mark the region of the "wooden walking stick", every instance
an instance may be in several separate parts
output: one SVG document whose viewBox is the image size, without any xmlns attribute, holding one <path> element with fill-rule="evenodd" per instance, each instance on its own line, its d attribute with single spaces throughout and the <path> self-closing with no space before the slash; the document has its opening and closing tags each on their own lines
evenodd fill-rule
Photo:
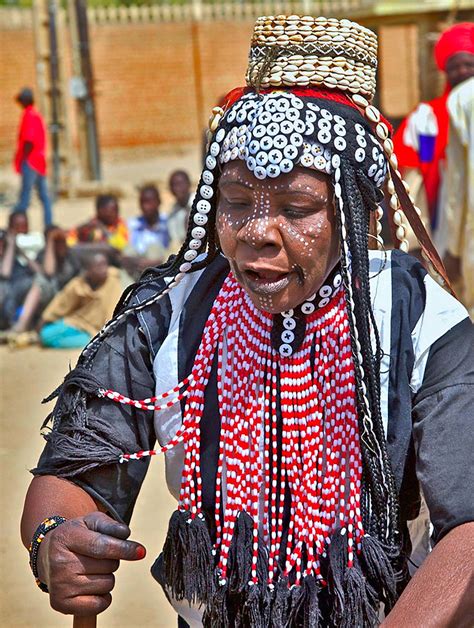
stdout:
<svg viewBox="0 0 474 628">
<path fill-rule="evenodd" d="M 97 624 L 97 617 L 95 614 L 94 616 L 82 617 L 74 616 L 73 621 L 73 628 L 96 628 Z"/>
</svg>

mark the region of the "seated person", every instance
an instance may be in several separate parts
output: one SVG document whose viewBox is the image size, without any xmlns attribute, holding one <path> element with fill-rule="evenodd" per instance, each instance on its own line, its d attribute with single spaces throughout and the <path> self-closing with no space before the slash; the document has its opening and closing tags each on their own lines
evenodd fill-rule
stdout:
<svg viewBox="0 0 474 628">
<path fill-rule="evenodd" d="M 78 244 L 105 244 L 121 252 L 128 245 L 128 231 L 126 223 L 119 217 L 119 206 L 117 196 L 110 194 L 103 194 L 96 197 L 96 215 L 88 222 L 70 231 L 67 239 L 69 246 L 74 246 Z"/>
<path fill-rule="evenodd" d="M 40 253 L 37 260 L 41 265 L 40 271 L 36 274 L 32 286 L 27 294 L 19 317 L 12 328 L 12 332 L 21 333 L 26 331 L 34 325 L 35 319 L 61 289 L 74 277 L 78 274 L 80 267 L 77 257 L 67 244 L 65 231 L 56 226 L 52 225 L 45 230 L 46 246 Z"/>
<path fill-rule="evenodd" d="M 122 256 L 122 264 L 131 276 L 137 278 L 146 267 L 160 264 L 167 258 L 170 241 L 166 217 L 160 215 L 161 200 L 159 191 L 155 185 L 149 184 L 140 189 L 139 203 L 142 215 L 128 220 L 129 238 L 129 245 L 125 251 L 126 255 Z"/>
<path fill-rule="evenodd" d="M 187 172 L 183 170 L 176 170 L 170 175 L 169 182 L 169 188 L 176 200 L 171 210 L 168 220 L 168 228 L 172 244 L 174 248 L 183 242 L 186 236 L 188 218 L 194 197 L 191 193 L 191 183 L 190 178 Z"/>
<path fill-rule="evenodd" d="M 19 247 L 18 240 L 29 233 L 27 215 L 22 212 L 13 212 L 9 217 L 7 231 L 2 231 L 0 239 L 0 328 L 9 329 L 14 323 L 18 315 L 18 311 L 32 285 L 35 274 L 40 267 L 23 248 Z"/>
<path fill-rule="evenodd" d="M 83 263 L 84 269 L 80 276 L 74 278 L 57 294 L 42 314 L 43 326 L 40 331 L 40 339 L 43 346 L 53 348 L 81 348 L 90 340 L 113 315 L 114 307 L 122 291 L 118 269 L 110 267 L 106 255 L 101 252 L 87 254 Z"/>
</svg>

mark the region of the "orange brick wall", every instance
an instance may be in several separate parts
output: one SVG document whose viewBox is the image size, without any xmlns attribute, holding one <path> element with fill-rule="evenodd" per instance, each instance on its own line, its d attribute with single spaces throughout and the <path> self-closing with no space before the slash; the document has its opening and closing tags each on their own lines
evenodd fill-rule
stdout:
<svg viewBox="0 0 474 628">
<path fill-rule="evenodd" d="M 100 140 L 102 148 L 195 141 L 199 141 L 211 109 L 221 95 L 233 87 L 243 84 L 248 52 L 249 38 L 254 21 L 242 22 L 209 22 L 196 25 L 194 36 L 190 22 L 93 26 L 90 30 L 92 58 L 96 82 L 96 100 Z M 0 32 L 1 41 L 0 72 L 0 160 L 5 161 L 9 159 L 15 139 L 19 110 L 11 98 L 23 84 L 36 87 L 33 32 L 24 29 Z M 69 97 L 68 106 L 72 120 L 71 129 L 74 138 L 74 102 Z M 196 84 L 195 71 L 197 57 L 202 76 L 200 89 Z M 66 49 L 64 56 L 69 67 L 70 51 Z"/>
<path fill-rule="evenodd" d="M 118 24 L 95 25 L 90 28 L 91 47 L 96 84 L 96 95 L 99 135 L 102 148 L 108 148 L 199 141 L 211 109 L 221 96 L 230 89 L 243 84 L 253 20 L 240 21 L 213 21 L 196 23 L 185 22 Z M 418 100 L 417 25 L 380 27 L 380 90 L 382 107 L 388 115 L 399 116 L 408 112 Z M 15 30 L 0 30 L 0 161 L 5 162 L 10 159 L 14 147 L 19 111 L 12 97 L 23 84 L 36 86 L 33 32 L 24 28 Z M 69 97 L 67 102 L 72 140 L 76 139 L 75 103 Z M 66 49 L 62 51 L 67 75 L 71 76 L 69 40 L 65 35 Z"/>
<path fill-rule="evenodd" d="M 17 130 L 17 124 L 21 109 L 14 101 L 14 97 L 21 87 L 28 85 L 36 87 L 36 79 L 33 36 L 32 31 L 19 30 L 0 31 L 0 158 L 4 161 L 8 161 L 12 156 L 15 145 Z"/>
</svg>

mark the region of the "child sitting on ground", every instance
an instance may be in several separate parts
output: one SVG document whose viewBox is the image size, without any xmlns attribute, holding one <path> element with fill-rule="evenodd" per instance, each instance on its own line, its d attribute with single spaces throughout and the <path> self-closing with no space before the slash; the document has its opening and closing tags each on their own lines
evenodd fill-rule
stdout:
<svg viewBox="0 0 474 628">
<path fill-rule="evenodd" d="M 141 215 L 128 220 L 130 243 L 121 258 L 122 265 L 133 279 L 137 280 L 145 268 L 158 265 L 167 259 L 170 240 L 166 217 L 160 214 L 161 199 L 158 188 L 152 184 L 147 184 L 140 189 L 139 196 L 139 203 Z"/>
<path fill-rule="evenodd" d="M 106 255 L 100 252 L 95 252 L 88 255 L 83 261 L 84 269 L 81 275 L 71 280 L 55 297 L 42 314 L 43 327 L 40 332 L 40 340 L 43 346 L 53 348 L 81 348 L 99 331 L 106 321 L 112 317 L 115 305 L 119 298 L 122 291 L 118 270 L 110 266 Z"/>
<path fill-rule="evenodd" d="M 37 261 L 40 265 L 40 270 L 36 274 L 31 287 L 25 299 L 18 319 L 11 329 L 13 333 L 20 334 L 32 328 L 43 310 L 51 301 L 54 297 L 72 278 L 78 274 L 80 267 L 77 257 L 68 246 L 66 240 L 66 233 L 59 227 L 52 225 L 45 230 L 46 247 L 38 255 Z"/>
</svg>

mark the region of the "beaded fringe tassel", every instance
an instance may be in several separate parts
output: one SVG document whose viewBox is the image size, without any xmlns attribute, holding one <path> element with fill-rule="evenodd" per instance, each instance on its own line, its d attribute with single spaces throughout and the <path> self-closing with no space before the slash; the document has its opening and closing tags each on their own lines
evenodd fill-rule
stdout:
<svg viewBox="0 0 474 628">
<path fill-rule="evenodd" d="M 354 372 L 347 307 L 342 287 L 326 306 L 307 316 L 307 330 L 301 348 L 288 358 L 281 355 L 271 344 L 272 315 L 258 310 L 230 273 L 223 285 L 206 324 L 191 375 L 168 393 L 137 402 L 107 390 L 102 393 L 115 401 L 148 408 L 159 408 L 186 397 L 183 424 L 173 439 L 159 451 L 166 451 L 183 441 L 185 450 L 179 509 L 172 519 L 164 551 L 165 574 L 173 597 L 206 604 L 204 625 L 227 625 L 225 617 L 232 615 L 232 595 L 242 596 L 237 606 L 243 614 L 235 625 L 265 626 L 267 613 L 274 613 L 273 625 L 286 625 L 290 615 L 311 607 L 315 620 L 310 625 L 318 626 L 318 591 L 323 587 L 335 597 L 333 615 L 341 620 L 344 604 L 357 608 L 354 617 L 366 617 L 369 626 L 375 622 L 374 596 L 369 603 L 368 583 L 361 571 L 362 557 L 370 539 L 372 573 L 385 569 L 391 582 L 390 566 L 376 540 L 364 535 L 360 503 L 362 471 Z M 215 492 L 214 526 L 207 527 L 202 509 L 202 482 L 200 460 L 200 423 L 204 408 L 204 395 L 216 353 L 218 362 L 217 382 L 221 429 Z M 122 455 L 124 461 L 159 453 L 149 451 Z M 350 589 L 357 581 L 356 593 L 352 600 Z"/>
</svg>

